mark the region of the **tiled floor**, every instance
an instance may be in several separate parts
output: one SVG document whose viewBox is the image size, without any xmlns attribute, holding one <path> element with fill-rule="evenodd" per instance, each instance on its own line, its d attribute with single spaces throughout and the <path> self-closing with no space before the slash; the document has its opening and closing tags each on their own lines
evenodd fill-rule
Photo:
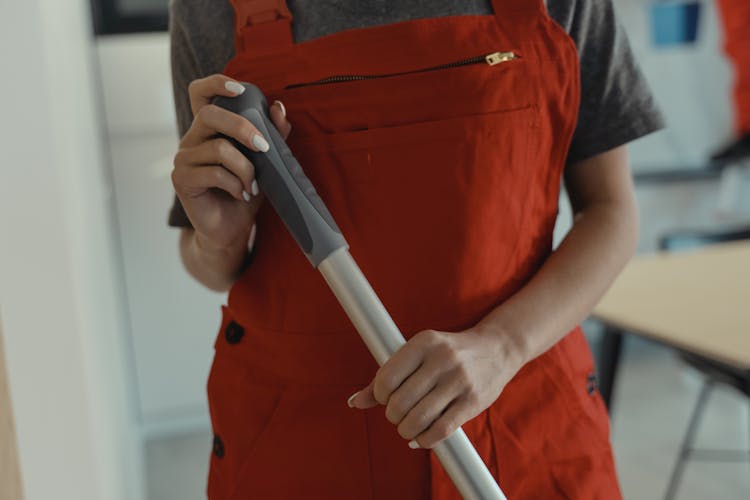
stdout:
<svg viewBox="0 0 750 500">
<path fill-rule="evenodd" d="M 629 500 L 654 500 L 662 498 L 680 440 L 687 425 L 687 419 L 700 387 L 700 379 L 682 366 L 669 351 L 649 343 L 632 339 L 627 342 L 616 396 L 613 425 L 613 438 L 624 497 Z M 150 500 L 195 500 L 205 498 L 204 492 L 210 437 L 207 432 L 152 442 L 147 446 Z M 681 500 L 750 500 L 750 463 L 718 463 L 690 462 L 677 498 Z M 750 422 L 747 402 L 731 391 L 719 389 L 714 392 L 698 438 L 699 444 L 711 447 L 748 447 Z"/>
</svg>

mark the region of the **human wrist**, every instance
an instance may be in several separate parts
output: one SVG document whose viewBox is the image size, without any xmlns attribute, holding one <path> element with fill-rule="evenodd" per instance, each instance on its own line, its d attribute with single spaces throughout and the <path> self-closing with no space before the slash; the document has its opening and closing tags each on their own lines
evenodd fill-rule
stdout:
<svg viewBox="0 0 750 500">
<path fill-rule="evenodd" d="M 195 230 L 193 236 L 194 242 L 196 247 L 200 252 L 209 256 L 214 256 L 218 257 L 223 256 L 233 255 L 243 250 L 247 250 L 247 237 L 239 236 L 230 242 L 216 242 L 199 231 Z"/>
<path fill-rule="evenodd" d="M 472 328 L 473 333 L 479 338 L 484 339 L 487 344 L 499 356 L 518 370 L 532 358 L 529 356 L 530 349 L 528 338 L 524 333 L 516 330 L 507 322 L 504 322 L 495 317 L 487 317 Z"/>
<path fill-rule="evenodd" d="M 247 240 L 250 235 L 238 237 L 234 242 L 227 244 L 220 244 L 205 237 L 202 233 L 195 231 L 193 237 L 193 242 L 196 252 L 201 260 L 210 264 L 210 267 L 225 274 L 235 275 L 245 261 L 248 251 L 248 244 Z"/>
</svg>

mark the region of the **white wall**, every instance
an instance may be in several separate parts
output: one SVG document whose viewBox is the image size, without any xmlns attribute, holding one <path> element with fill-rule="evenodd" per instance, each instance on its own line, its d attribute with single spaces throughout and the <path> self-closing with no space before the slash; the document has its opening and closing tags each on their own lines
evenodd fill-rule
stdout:
<svg viewBox="0 0 750 500">
<path fill-rule="evenodd" d="M 112 187 L 104 159 L 94 74 L 89 3 L 85 0 L 26 0 L 0 3 L 0 59 L 4 65 L 0 88 L 3 101 L 0 125 L 2 164 L 0 183 L 0 305 L 3 321 L 11 394 L 17 431 L 24 491 L 28 500 L 136 500 L 143 497 L 140 436 L 136 427 L 131 379 L 126 369 L 128 316 L 125 312 L 118 244 L 113 215 Z"/>
<path fill-rule="evenodd" d="M 205 385 L 213 352 L 213 343 L 220 321 L 220 306 L 226 296 L 208 291 L 187 275 L 180 262 L 178 251 L 178 230 L 167 227 L 167 215 L 173 196 L 171 180 L 172 158 L 178 145 L 169 66 L 169 48 L 167 34 L 105 36 L 97 40 L 97 53 L 101 71 L 109 147 L 117 203 L 118 221 L 122 236 L 122 252 L 126 271 L 126 285 L 132 329 L 131 343 L 135 354 L 133 368 L 139 387 L 138 407 L 143 431 L 147 435 L 188 431 L 209 427 Z"/>
</svg>

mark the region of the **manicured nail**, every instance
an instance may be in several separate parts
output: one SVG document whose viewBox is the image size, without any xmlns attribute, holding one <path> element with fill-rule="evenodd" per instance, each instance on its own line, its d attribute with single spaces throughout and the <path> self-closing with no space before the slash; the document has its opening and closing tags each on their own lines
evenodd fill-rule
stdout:
<svg viewBox="0 0 750 500">
<path fill-rule="evenodd" d="M 416 449 L 420 448 L 420 446 L 417 442 L 416 440 L 411 440 L 408 444 L 408 446 L 412 449 Z"/>
<path fill-rule="evenodd" d="M 245 89 L 245 87 L 239 83 L 234 81 L 226 81 L 224 87 L 230 92 L 231 92 L 236 95 L 240 95 L 244 93 Z"/>
<path fill-rule="evenodd" d="M 257 196 L 259 193 L 259 188 L 256 180 L 253 180 L 252 184 L 251 185 L 251 192 L 253 196 Z"/>
<path fill-rule="evenodd" d="M 283 117 L 287 118 L 286 117 L 286 110 L 284 104 L 279 100 L 275 100 L 274 103 L 279 105 L 280 108 L 282 112 Z"/>
<path fill-rule="evenodd" d="M 250 194 L 246 193 L 248 192 L 244 190 L 242 192 L 242 196 L 245 201 L 248 202 L 249 202 L 251 198 Z"/>
<path fill-rule="evenodd" d="M 252 139 L 253 145 L 260 151 L 265 153 L 270 149 L 270 145 L 263 137 L 258 134 L 255 134 Z"/>
<path fill-rule="evenodd" d="M 353 406 L 352 401 L 359 393 L 360 392 L 356 392 L 348 398 L 347 403 L 347 404 L 351 409 Z"/>
</svg>

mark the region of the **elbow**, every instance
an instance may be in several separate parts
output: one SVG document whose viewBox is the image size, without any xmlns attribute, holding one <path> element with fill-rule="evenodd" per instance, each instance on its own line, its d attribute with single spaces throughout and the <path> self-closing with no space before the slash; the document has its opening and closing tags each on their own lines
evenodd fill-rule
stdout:
<svg viewBox="0 0 750 500">
<path fill-rule="evenodd" d="M 585 205 L 575 212 L 574 217 L 575 224 L 580 223 L 585 226 L 593 229 L 594 233 L 598 234 L 597 240 L 608 247 L 608 253 L 612 259 L 613 265 L 624 267 L 629 260 L 635 255 L 640 239 L 640 221 L 638 207 L 634 196 L 626 196 L 621 198 L 600 201 Z"/>
<path fill-rule="evenodd" d="M 624 267 L 636 253 L 639 244 L 640 236 L 640 220 L 638 207 L 634 197 L 633 198 L 614 202 L 610 204 L 608 211 L 609 227 L 613 229 L 610 234 L 617 247 L 618 251 L 614 254 L 622 267 Z"/>
</svg>

